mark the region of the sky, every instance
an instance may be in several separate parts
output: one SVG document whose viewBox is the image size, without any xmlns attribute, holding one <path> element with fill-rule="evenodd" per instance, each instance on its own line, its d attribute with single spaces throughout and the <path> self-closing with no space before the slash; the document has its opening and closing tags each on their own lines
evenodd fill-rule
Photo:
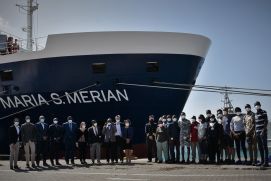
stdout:
<svg viewBox="0 0 271 181">
<path fill-rule="evenodd" d="M 191 33 L 204 35 L 211 39 L 212 43 L 205 61 L 197 80 L 196 84 L 266 89 L 271 89 L 271 60 L 270 56 L 271 48 L 271 0 L 75 0 L 38 0 L 39 6 L 39 10 L 34 15 L 34 33 L 35 37 L 42 37 L 52 34 L 76 32 L 107 31 L 156 31 L 179 32 Z M 25 4 L 26 0 L 0 0 L 0 29 L 25 38 L 26 34 L 20 30 L 26 23 L 26 15 L 24 11 L 19 11 L 15 4 Z M 222 100 L 223 94 L 196 92 L 191 92 L 184 109 L 188 116 L 197 115 L 205 113 L 206 109 L 210 109 L 214 112 L 223 106 Z M 263 107 L 270 115 L 271 111 L 271 97 L 247 96 L 229 94 L 230 98 L 234 107 L 239 106 L 244 110 L 244 105 L 248 103 L 253 105 L 255 101 L 260 101 Z"/>
</svg>

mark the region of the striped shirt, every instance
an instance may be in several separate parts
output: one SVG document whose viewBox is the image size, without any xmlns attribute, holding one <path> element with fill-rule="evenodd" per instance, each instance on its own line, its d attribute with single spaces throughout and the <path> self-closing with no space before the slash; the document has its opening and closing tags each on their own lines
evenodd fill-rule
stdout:
<svg viewBox="0 0 271 181">
<path fill-rule="evenodd" d="M 255 121 L 256 133 L 258 133 L 262 132 L 265 128 L 268 122 L 267 112 L 261 109 L 257 110 L 257 111 L 255 115 Z"/>
</svg>

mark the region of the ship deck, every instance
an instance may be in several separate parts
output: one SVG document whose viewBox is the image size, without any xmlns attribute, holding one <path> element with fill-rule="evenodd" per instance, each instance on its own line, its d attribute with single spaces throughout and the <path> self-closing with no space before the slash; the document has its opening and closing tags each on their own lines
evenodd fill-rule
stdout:
<svg viewBox="0 0 271 181">
<path fill-rule="evenodd" d="M 267 180 L 271 180 L 271 167 L 262 170 L 257 167 L 241 165 L 201 165 L 167 164 L 147 163 L 147 159 L 140 159 L 132 161 L 134 162 L 130 165 L 120 165 L 122 164 L 111 165 L 89 166 L 75 165 L 74 167 L 70 166 L 64 166 L 64 162 L 62 161 L 63 166 L 57 167 L 48 167 L 36 169 L 25 169 L 25 162 L 19 162 L 18 165 L 22 168 L 18 171 L 9 170 L 9 161 L 0 161 L 0 180 L 26 180 L 30 181 L 34 180 L 45 181 L 56 181 L 63 180 L 67 181 L 74 180 L 80 181 L 89 180 L 127 180 L 144 181 L 153 180 L 157 181 L 162 180 L 171 180 L 169 181 L 180 180 L 184 181 L 187 180 L 191 181 L 198 180 L 204 181 L 217 180 L 245 181 Z"/>
</svg>

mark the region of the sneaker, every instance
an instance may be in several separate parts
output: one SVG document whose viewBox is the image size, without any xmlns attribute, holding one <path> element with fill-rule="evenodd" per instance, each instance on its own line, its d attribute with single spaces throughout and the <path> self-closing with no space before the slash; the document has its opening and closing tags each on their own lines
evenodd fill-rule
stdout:
<svg viewBox="0 0 271 181">
<path fill-rule="evenodd" d="M 30 165 L 28 164 L 26 164 L 26 168 L 30 168 Z"/>
<path fill-rule="evenodd" d="M 14 169 L 20 169 L 17 164 L 16 166 L 15 164 Z"/>
</svg>

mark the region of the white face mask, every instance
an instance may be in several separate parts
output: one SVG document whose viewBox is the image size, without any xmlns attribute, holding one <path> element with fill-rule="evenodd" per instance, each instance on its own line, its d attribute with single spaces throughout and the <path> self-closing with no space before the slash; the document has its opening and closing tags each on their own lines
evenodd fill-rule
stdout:
<svg viewBox="0 0 271 181">
<path fill-rule="evenodd" d="M 159 124 L 157 125 L 161 128 L 163 125 L 164 124 Z"/>
<path fill-rule="evenodd" d="M 129 123 L 125 123 L 125 126 L 128 127 L 129 127 Z"/>
<path fill-rule="evenodd" d="M 167 121 L 171 121 L 170 117 L 169 119 L 168 117 Z"/>
<path fill-rule="evenodd" d="M 255 108 L 257 110 L 259 110 L 261 107 L 262 106 L 256 105 Z"/>
<path fill-rule="evenodd" d="M 166 119 L 162 119 L 163 122 L 166 122 Z"/>
<path fill-rule="evenodd" d="M 194 122 L 197 120 L 193 119 L 190 121 Z"/>
<path fill-rule="evenodd" d="M 107 123 L 107 126 L 110 126 L 111 124 L 112 123 Z"/>
<path fill-rule="evenodd" d="M 120 119 L 116 119 L 117 124 L 119 121 L 120 123 Z"/>
<path fill-rule="evenodd" d="M 68 123 L 72 123 L 73 121 L 72 120 L 68 120 Z"/>
<path fill-rule="evenodd" d="M 94 126 L 97 127 L 97 123 L 94 123 Z"/>
<path fill-rule="evenodd" d="M 185 119 L 187 117 L 185 116 L 181 116 L 182 119 Z"/>
<path fill-rule="evenodd" d="M 45 120 L 44 119 L 40 119 L 40 122 L 43 123 L 44 123 Z"/>
<path fill-rule="evenodd" d="M 201 123 L 203 121 L 200 119 L 197 120 Z"/>
<path fill-rule="evenodd" d="M 211 118 L 210 121 L 213 122 L 214 120 L 214 118 Z"/>
<path fill-rule="evenodd" d="M 176 122 L 177 120 L 177 118 L 173 118 L 173 121 Z"/>
<path fill-rule="evenodd" d="M 17 127 L 19 124 L 19 122 L 14 122 L 14 125 Z"/>
<path fill-rule="evenodd" d="M 246 111 L 249 112 L 251 111 L 251 108 L 246 108 Z"/>
<path fill-rule="evenodd" d="M 210 126 L 213 127 L 215 123 L 210 123 Z"/>
<path fill-rule="evenodd" d="M 241 112 L 240 112 L 235 113 L 239 116 L 240 114 L 241 116 Z"/>
<path fill-rule="evenodd" d="M 59 122 L 57 121 L 53 121 L 54 124 L 57 124 Z"/>
<path fill-rule="evenodd" d="M 29 123 L 30 123 L 30 119 L 26 119 L 26 122 Z"/>
</svg>

